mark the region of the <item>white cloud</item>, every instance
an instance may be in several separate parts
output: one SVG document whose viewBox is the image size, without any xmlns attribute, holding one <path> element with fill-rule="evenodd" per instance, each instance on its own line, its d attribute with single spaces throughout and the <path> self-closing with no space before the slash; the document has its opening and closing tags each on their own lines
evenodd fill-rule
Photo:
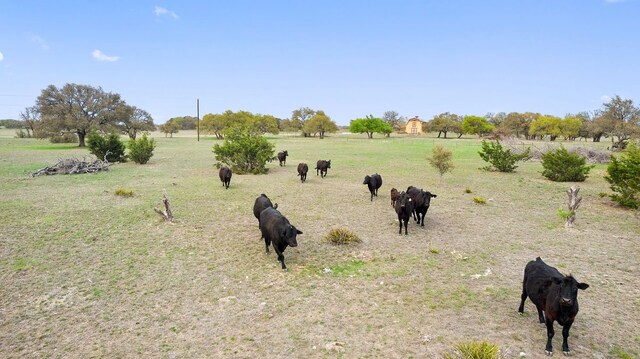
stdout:
<svg viewBox="0 0 640 359">
<path fill-rule="evenodd" d="M 29 39 L 33 42 L 39 45 L 44 50 L 48 50 L 49 48 L 49 47 L 45 40 L 41 37 L 37 35 L 34 35 Z"/>
<path fill-rule="evenodd" d="M 163 16 L 165 15 L 173 17 L 175 19 L 179 18 L 178 17 L 178 15 L 173 11 L 169 10 L 166 8 L 158 6 L 155 6 L 154 13 L 157 17 Z"/>
<path fill-rule="evenodd" d="M 613 99 L 610 96 L 606 95 L 602 95 L 600 98 L 601 101 L 605 102 L 609 102 Z"/>
<path fill-rule="evenodd" d="M 94 58 L 99 61 L 103 61 L 112 62 L 118 61 L 119 57 L 117 56 L 109 56 L 105 54 L 101 51 L 97 49 L 92 52 L 93 59 Z"/>
<path fill-rule="evenodd" d="M 3 61 L 4 57 L 4 56 L 2 52 L 0 52 L 0 61 Z"/>
</svg>

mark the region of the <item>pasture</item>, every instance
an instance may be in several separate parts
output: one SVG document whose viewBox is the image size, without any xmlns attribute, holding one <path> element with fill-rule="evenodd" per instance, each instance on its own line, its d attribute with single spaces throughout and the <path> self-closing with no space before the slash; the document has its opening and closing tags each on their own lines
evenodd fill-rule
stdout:
<svg viewBox="0 0 640 359">
<path fill-rule="evenodd" d="M 565 229 L 556 211 L 566 207 L 568 183 L 555 183 L 542 178 L 540 162 L 526 162 L 511 174 L 479 171 L 485 164 L 477 154 L 481 144 L 476 138 L 448 139 L 399 137 L 366 139 L 366 135 L 336 135 L 322 140 L 281 135 L 268 137 L 278 151 L 289 150 L 285 168 L 271 161 L 268 175 L 233 175 L 229 190 L 223 188 L 214 165 L 211 137 L 196 142 L 194 132 L 180 132 L 170 139 L 156 133 L 157 149 L 148 164 L 123 163 L 97 174 L 31 177 L 30 173 L 62 158 L 90 156 L 85 148 L 30 139 L 13 139 L 13 131 L 0 130 L 0 358 L 200 358 L 211 357 L 250 358 L 308 357 L 383 358 L 440 358 L 460 341 L 487 340 L 500 346 L 506 358 L 517 358 L 523 351 L 527 358 L 543 358 L 546 333 L 531 302 L 527 300 L 524 317 L 518 314 L 524 264 L 540 255 L 547 263 L 591 286 L 579 294 L 580 309 L 568 342 L 577 358 L 639 357 L 640 353 L 640 245 L 640 217 L 638 212 L 619 208 L 598 193 L 610 191 L 603 177 L 606 165 L 597 165 L 580 188 L 583 201 L 573 229 Z M 284 251 L 289 272 L 282 272 L 273 250 L 267 256 L 252 209 L 256 196 L 266 193 L 290 222 L 305 233 L 298 236 L 298 247 Z M 410 220 L 408 237 L 398 235 L 398 223 L 388 195 L 392 187 L 405 191 L 409 184 L 435 193 L 423 229 Z M 443 178 L 425 161 L 435 143 L 452 150 L 455 169 Z M 332 227 L 346 227 L 363 239 L 358 246 L 332 246 L 322 239 Z M 172 202 L 175 224 L 166 224 L 152 209 L 159 206 L 164 190 Z M 384 183 L 373 202 L 362 178 L 378 171 Z M 316 176 L 315 164 L 320 158 L 333 161 L 325 179 Z M 302 185 L 295 171 L 299 161 L 310 165 L 307 181 Z M 555 355 L 560 357 L 561 331 L 556 322 Z M 117 189 L 133 190 L 133 197 L 115 196 Z M 474 203 L 475 195 L 489 199 L 485 205 Z M 607 146 L 582 142 L 565 145 Z"/>
</svg>

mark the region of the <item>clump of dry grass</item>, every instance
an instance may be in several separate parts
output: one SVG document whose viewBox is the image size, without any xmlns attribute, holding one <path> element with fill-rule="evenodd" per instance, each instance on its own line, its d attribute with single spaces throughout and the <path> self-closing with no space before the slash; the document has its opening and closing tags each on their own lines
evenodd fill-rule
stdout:
<svg viewBox="0 0 640 359">
<path fill-rule="evenodd" d="M 486 204 L 487 202 L 486 198 L 479 196 L 477 196 L 473 198 L 473 200 L 474 202 L 480 204 Z"/>
<path fill-rule="evenodd" d="M 332 228 L 329 232 L 325 237 L 325 240 L 334 245 L 341 245 L 355 243 L 361 243 L 361 238 L 357 235 L 351 231 L 343 227 L 338 228 Z"/>
<path fill-rule="evenodd" d="M 125 197 L 133 197 L 134 195 L 134 191 L 132 190 L 128 190 L 120 188 L 115 191 L 115 195 Z"/>
<path fill-rule="evenodd" d="M 451 359 L 496 359 L 500 358 L 500 351 L 497 345 L 484 341 L 478 342 L 474 340 L 470 342 L 463 342 L 456 344 L 456 349 L 453 354 L 447 353 L 444 358 Z"/>
<path fill-rule="evenodd" d="M 465 188 L 464 193 L 470 194 L 471 192 L 472 194 L 472 190 L 469 188 Z"/>
</svg>

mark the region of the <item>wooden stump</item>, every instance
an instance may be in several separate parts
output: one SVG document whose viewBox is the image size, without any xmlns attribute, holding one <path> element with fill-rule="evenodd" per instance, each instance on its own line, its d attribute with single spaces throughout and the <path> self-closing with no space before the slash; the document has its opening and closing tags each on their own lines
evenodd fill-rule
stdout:
<svg viewBox="0 0 640 359">
<path fill-rule="evenodd" d="M 573 227 L 576 211 L 579 207 L 581 203 L 582 197 L 578 195 L 580 188 L 579 186 L 571 186 L 567 191 L 569 201 L 568 204 L 569 215 L 567 217 L 565 223 L 565 227 L 568 228 Z"/>
<path fill-rule="evenodd" d="M 162 203 L 164 204 L 165 210 L 163 211 L 157 208 L 154 208 L 154 211 L 163 217 L 166 222 L 168 222 L 172 223 L 173 221 L 173 215 L 171 209 L 171 205 L 166 193 L 163 196 Z"/>
</svg>

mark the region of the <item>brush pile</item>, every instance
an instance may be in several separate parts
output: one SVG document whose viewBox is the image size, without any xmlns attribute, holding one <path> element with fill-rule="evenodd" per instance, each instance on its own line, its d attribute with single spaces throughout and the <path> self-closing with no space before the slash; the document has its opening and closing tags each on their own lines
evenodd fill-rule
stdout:
<svg viewBox="0 0 640 359">
<path fill-rule="evenodd" d="M 93 162 L 89 162 L 84 160 L 80 160 L 76 158 L 72 158 L 68 159 L 59 159 L 55 165 L 42 168 L 32 173 L 31 177 L 43 175 L 70 174 L 95 173 L 95 172 L 108 170 L 111 164 L 110 162 L 97 159 Z"/>
</svg>

